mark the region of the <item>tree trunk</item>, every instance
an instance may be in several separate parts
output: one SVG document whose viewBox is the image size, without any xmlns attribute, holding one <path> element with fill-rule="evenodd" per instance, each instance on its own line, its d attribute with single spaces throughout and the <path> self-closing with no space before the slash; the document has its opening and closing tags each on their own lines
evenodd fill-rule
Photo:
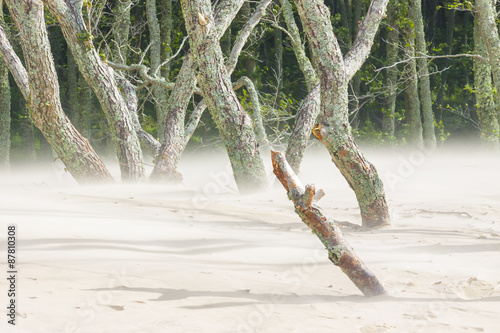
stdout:
<svg viewBox="0 0 500 333">
<path fill-rule="evenodd" d="M 11 94 L 9 80 L 9 74 L 7 65 L 2 61 L 0 61 L 0 171 L 9 169 L 10 163 L 10 131 L 11 117 L 10 113 L 11 105 Z M 5 23 L 3 15 L 3 1 L 0 0 L 0 25 L 6 32 L 7 36 L 11 36 Z"/>
<path fill-rule="evenodd" d="M 500 105 L 500 39 L 496 23 L 496 13 L 494 3 L 489 0 L 476 0 L 476 13 L 479 24 L 480 31 L 487 49 L 489 62 L 491 68 L 493 79 L 494 87 L 496 91 L 495 95 L 497 107 L 497 119 L 500 118 L 500 114 L 498 108 Z"/>
<path fill-rule="evenodd" d="M 157 17 L 156 0 L 146 0 L 146 12 L 150 41 L 150 59 L 151 73 L 154 77 L 156 72 L 161 73 L 159 67 L 161 63 L 161 48 L 162 44 L 160 30 L 160 25 Z M 165 88 L 158 85 L 153 85 L 152 92 L 157 117 L 158 129 L 158 137 L 162 140 L 165 135 L 165 125 L 167 109 L 167 94 Z"/>
<path fill-rule="evenodd" d="M 307 87 L 310 93 L 319 83 L 319 79 L 317 75 L 315 70 L 306 54 L 305 49 L 300 37 L 300 33 L 294 18 L 294 16 L 291 4 L 288 0 L 281 0 L 283 14 L 287 27 L 290 37 L 293 48 L 294 53 L 298 62 L 300 68 L 304 76 Z"/>
<path fill-rule="evenodd" d="M 427 60 L 428 59 L 422 58 L 417 59 L 419 84 L 420 84 L 420 100 L 421 110 L 423 117 L 423 136 L 424 146 L 428 149 L 432 150 L 436 148 L 436 139 L 434 127 L 434 116 L 432 108 L 432 104 L 430 82 Z M 427 55 L 427 50 L 425 38 L 421 4 L 421 0 L 413 0 L 408 2 L 410 3 L 410 16 L 414 24 L 415 30 L 416 50 L 416 54 L 420 57 Z"/>
<path fill-rule="evenodd" d="M 113 50 L 112 58 L 114 62 L 118 63 L 127 64 L 129 40 L 130 26 L 130 11 L 132 4 L 132 0 L 119 0 L 114 3 L 112 10 L 115 18 L 115 22 L 113 26 L 113 35 L 114 39 Z"/>
<path fill-rule="evenodd" d="M 69 103 L 69 113 L 68 115 L 75 127 L 83 134 L 81 123 L 81 108 L 79 104 L 79 96 L 78 73 L 78 69 L 73 57 L 69 50 L 67 53 L 67 65 L 66 63 L 67 71 L 67 99 Z"/>
<path fill-rule="evenodd" d="M 257 91 L 252 81 L 248 77 L 244 76 L 237 81 L 233 85 L 233 90 L 236 90 L 243 86 L 245 86 L 249 95 L 251 104 L 251 117 L 254 125 L 254 129 L 257 141 L 259 145 L 269 145 L 269 141 L 267 139 L 267 135 L 263 123 L 260 104 Z"/>
<path fill-rule="evenodd" d="M 318 84 L 306 97 L 302 102 L 297 112 L 294 128 L 288 143 L 286 151 L 286 157 L 295 173 L 299 172 L 301 163 L 303 159 L 311 133 L 318 116 L 320 109 L 320 85 Z"/>
<path fill-rule="evenodd" d="M 499 143 L 500 129 L 496 106 L 491 77 L 491 68 L 486 60 L 474 58 L 474 87 L 475 91 L 477 112 L 481 129 L 481 140 L 484 147 L 498 151 L 500 148 Z M 481 35 L 478 19 L 476 15 L 474 29 L 474 48 L 475 54 L 481 55 L 484 59 L 488 59 L 488 53 L 483 39 Z"/>
<path fill-rule="evenodd" d="M 170 58 L 172 51 L 172 44 L 171 37 L 173 28 L 172 11 L 172 0 L 161 0 L 160 2 L 162 10 L 161 12 L 160 21 L 161 48 L 162 55 L 161 58 L 166 59 Z M 170 63 L 168 63 L 162 67 L 161 72 L 161 76 L 168 80 L 170 73 Z M 165 93 L 168 95 L 168 92 Z"/>
<path fill-rule="evenodd" d="M 214 27 L 214 19 L 212 13 L 210 1 L 206 0 L 182 0 L 183 12 L 190 42 L 193 60 L 197 68 L 197 80 L 212 117 L 217 126 L 225 144 L 233 170 L 235 179 L 240 191 L 245 192 L 266 187 L 268 183 L 265 171 L 256 140 L 251 119 L 241 106 L 234 92 L 225 66 L 222 52 L 219 43 L 219 37 Z"/>
<path fill-rule="evenodd" d="M 24 1 L 17 1 L 7 0 L 9 9 L 19 31 L 27 69 L 27 80 L 22 79 L 17 82 L 29 81 L 29 85 L 21 88 L 29 102 L 31 113 L 36 126 L 41 130 L 44 136 L 51 145 L 68 170 L 79 183 L 90 182 L 107 182 L 113 180 L 102 162 L 87 141 L 73 126 L 62 110 L 59 97 L 59 86 L 44 20 L 44 8 L 42 3 L 30 0 Z M 11 71 L 15 73 L 22 73 L 25 69 L 19 67 Z M 20 63 L 19 59 L 8 64 L 10 68 Z M 0 37 L 5 39 L 5 34 L 2 28 Z M 11 54 L 11 58 L 16 58 L 15 54 Z"/>
<path fill-rule="evenodd" d="M 324 212 L 316 203 L 324 194 L 318 195 L 321 191 L 316 192 L 314 185 L 307 185 L 304 187 L 287 162 L 282 153 L 272 151 L 272 160 L 274 173 L 286 190 L 288 197 L 294 204 L 296 213 L 300 216 L 302 220 L 322 242 L 328 252 L 328 257 L 333 264 L 340 267 L 341 269 L 362 292 L 366 296 L 373 296 L 385 294 L 385 290 L 377 278 L 365 265 L 360 258 L 356 255 L 351 247 L 344 238 L 342 231 L 335 221 L 327 216 Z"/>
<path fill-rule="evenodd" d="M 407 52 L 406 56 L 410 59 L 406 67 L 405 94 L 405 106 L 406 112 L 405 116 L 408 126 L 408 143 L 419 147 L 423 147 L 422 124 L 420 110 L 420 101 L 418 93 L 418 79 L 416 62 L 415 57 L 415 35 L 413 27 L 407 24 Z"/>
<path fill-rule="evenodd" d="M 49 0 L 45 2 L 48 8 L 57 19 L 60 25 L 65 38 L 71 50 L 81 72 L 99 100 L 110 126 L 115 143 L 122 176 L 122 180 L 136 181 L 144 178 L 144 170 L 142 152 L 137 134 L 134 130 L 131 119 L 124 101 L 118 89 L 114 76 L 113 70 L 101 60 L 94 47 L 92 41 L 93 37 L 88 31 L 82 17 L 81 8 L 77 8 L 75 4 L 61 0 Z"/>
<path fill-rule="evenodd" d="M 452 50 L 453 37 L 455 28 L 455 20 L 456 10 L 446 10 L 444 14 L 446 22 L 445 27 L 445 38 L 443 50 L 445 54 L 451 54 Z M 436 104 L 438 108 L 442 107 L 446 91 L 447 91 L 447 80 L 449 73 L 448 69 L 440 74 L 440 79 L 439 90 L 437 94 L 436 100 Z M 451 59 L 443 59 L 445 67 L 451 67 L 452 63 Z M 432 28 L 433 28 L 432 23 L 429 27 L 429 33 L 431 41 L 434 34 Z M 435 12 L 434 14 L 434 21 L 435 19 Z"/>
<path fill-rule="evenodd" d="M 23 147 L 23 161 L 28 163 L 36 161 L 35 140 L 35 136 L 33 122 L 25 101 L 24 98 L 19 98 L 18 101 L 19 108 L 22 118 L 20 122 L 20 131 L 22 139 Z"/>
<path fill-rule="evenodd" d="M 274 50 L 274 67 L 275 75 L 277 82 L 276 89 L 278 93 L 281 89 L 282 82 L 283 76 L 283 49 L 282 30 L 276 29 L 273 34 Z"/>
<path fill-rule="evenodd" d="M 155 167 L 151 175 L 151 180 L 164 180 L 168 182 L 178 182 L 182 179 L 182 175 L 177 171 L 177 166 L 181 155 L 191 135 L 194 131 L 193 125 L 197 124 L 199 118 L 189 122 L 190 127 L 185 130 L 184 126 L 186 109 L 189 103 L 195 88 L 196 80 L 192 56 L 188 54 L 185 59 L 175 82 L 174 88 L 171 92 L 168 103 L 169 109 L 167 115 L 166 126 L 169 130 L 166 134 L 155 163 Z M 214 20 L 214 25 L 217 32 L 217 36 L 220 38 L 244 2 L 243 0 L 237 1 L 229 1 L 225 3 L 221 2 L 217 8 Z M 256 18 L 252 24 L 247 24 L 240 32 L 234 46 L 228 61 L 227 70 L 230 74 L 234 69 L 239 55 L 251 31 L 258 21 Z M 196 115 L 200 116 L 205 107 L 205 102 L 200 102 L 196 110 Z M 266 6 L 259 5 L 264 11 Z M 263 13 L 262 10 L 253 15 L 259 17 L 255 14 Z M 272 0 L 264 0 L 268 4 Z"/>
<path fill-rule="evenodd" d="M 117 75 L 116 78 L 117 83 L 119 86 L 123 96 L 126 104 L 129 110 L 135 130 L 138 135 L 141 142 L 150 152 L 155 157 L 158 153 L 160 146 L 159 142 L 150 134 L 144 131 L 140 124 L 139 119 L 137 113 L 138 104 L 138 100 L 136 92 L 134 86 L 126 79 L 122 76 Z"/>
<path fill-rule="evenodd" d="M 386 75 L 386 84 L 387 90 L 382 126 L 383 135 L 387 138 L 393 138 L 395 134 L 395 112 L 397 93 L 397 88 L 398 70 L 396 66 L 387 69 Z M 396 26 L 396 16 L 397 0 L 393 0 L 389 2 L 388 13 L 388 26 L 386 50 L 386 65 L 389 66 L 393 65 L 398 59 L 399 32 Z"/>
<path fill-rule="evenodd" d="M 319 79 L 310 61 L 306 55 L 304 46 L 301 40 L 299 30 L 296 24 L 290 2 L 287 0 L 281 0 L 283 14 L 290 36 L 294 52 L 300 68 L 305 78 L 309 94 L 302 102 L 297 114 L 293 131 L 288 143 L 286 153 L 286 157 L 295 172 L 298 173 L 311 133 L 312 129 L 320 111 Z"/>
<path fill-rule="evenodd" d="M 352 78 L 368 55 L 378 26 L 383 16 L 387 4 L 387 0 L 373 1 L 364 20 L 360 24 L 359 31 L 351 49 L 344 60 L 330 22 L 330 12 L 321 0 L 295 0 L 305 31 L 312 49 L 318 62 L 319 73 L 321 74 L 321 123 L 313 127 L 313 133 L 325 146 L 330 153 L 333 161 L 339 169 L 355 193 L 360 207 L 363 225 L 370 227 L 389 224 L 389 215 L 382 183 L 374 166 L 364 158 L 353 139 L 348 118 L 348 82 Z"/>
</svg>

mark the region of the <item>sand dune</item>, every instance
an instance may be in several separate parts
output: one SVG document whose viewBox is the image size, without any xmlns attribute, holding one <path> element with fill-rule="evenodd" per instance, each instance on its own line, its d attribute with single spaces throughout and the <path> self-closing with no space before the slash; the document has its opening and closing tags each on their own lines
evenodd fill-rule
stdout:
<svg viewBox="0 0 500 333">
<path fill-rule="evenodd" d="M 417 151 L 403 152 L 367 153 L 385 179 L 393 226 L 375 230 L 361 229 L 355 197 L 324 151 L 309 153 L 300 176 L 304 183 L 314 183 L 328 194 L 319 203 L 334 218 L 342 223 L 346 237 L 359 255 L 382 282 L 390 295 L 365 298 L 340 270 L 329 262 L 320 242 L 297 217 L 283 189 L 275 183 L 266 193 L 239 196 L 230 175 L 227 158 L 223 154 L 201 164 L 195 155 L 185 157 L 180 167 L 186 182 L 178 186 L 119 184 L 111 186 L 77 186 L 60 165 L 38 166 L 36 172 L 18 169 L 2 177 L 0 193 L 0 247 L 5 255 L 7 224 L 16 223 L 18 230 L 18 324 L 14 329 L 2 318 L 1 331 L 26 332 L 362 332 L 500 332 L 500 178 L 498 174 L 500 157 L 466 151 L 430 155 Z M 6 305 L 7 280 L 1 279 L 0 288 Z M 2 255 L 2 267 L 6 267 L 6 256 Z"/>
</svg>

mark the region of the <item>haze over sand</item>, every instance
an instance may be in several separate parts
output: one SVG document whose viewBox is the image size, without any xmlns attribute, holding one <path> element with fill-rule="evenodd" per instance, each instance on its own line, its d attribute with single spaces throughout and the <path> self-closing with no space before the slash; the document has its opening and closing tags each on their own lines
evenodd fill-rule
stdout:
<svg viewBox="0 0 500 333">
<path fill-rule="evenodd" d="M 40 165 L 29 171 L 18 169 L 0 179 L 0 248 L 2 267 L 6 273 L 6 236 L 8 224 L 16 223 L 18 231 L 18 322 L 15 328 L 9 326 L 5 315 L 0 324 L 2 332 L 361 332 L 500 332 L 500 156 L 476 153 L 466 148 L 455 152 L 443 151 L 430 156 L 418 151 L 369 151 L 365 154 L 376 166 L 384 180 L 392 217 L 392 226 L 374 230 L 359 229 L 360 219 L 355 197 L 323 149 L 307 154 L 300 177 L 304 184 L 313 183 L 327 193 L 319 203 L 333 218 L 343 222 L 345 235 L 356 252 L 383 283 L 390 295 L 365 298 L 340 270 L 329 261 L 321 243 L 299 219 L 280 184 L 274 184 L 267 193 L 239 197 L 229 171 L 229 161 L 223 153 L 212 157 L 190 155 L 183 159 L 180 168 L 186 181 L 178 186 L 122 184 L 78 187 L 60 165 Z M 2 307 L 7 305 L 7 280 L 0 279 Z M 270 158 L 265 155 L 266 168 L 270 169 Z"/>
</svg>

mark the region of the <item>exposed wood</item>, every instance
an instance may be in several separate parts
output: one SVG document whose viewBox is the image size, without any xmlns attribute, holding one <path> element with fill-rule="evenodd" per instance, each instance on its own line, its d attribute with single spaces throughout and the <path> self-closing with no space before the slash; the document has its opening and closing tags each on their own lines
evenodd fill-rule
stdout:
<svg viewBox="0 0 500 333">
<path fill-rule="evenodd" d="M 346 241 L 340 228 L 334 220 L 327 216 L 323 210 L 316 203 L 319 198 L 315 195 L 322 190 L 316 191 L 314 185 L 309 184 L 304 187 L 289 165 L 282 153 L 273 151 L 271 153 L 273 168 L 273 172 L 280 181 L 287 192 L 289 198 L 294 204 L 295 210 L 302 220 L 322 242 L 328 253 L 328 257 L 332 263 L 340 268 L 362 292 L 366 296 L 373 296 L 385 294 L 385 290 L 377 278 L 366 266 L 360 258 L 356 255 L 351 247 Z"/>
</svg>

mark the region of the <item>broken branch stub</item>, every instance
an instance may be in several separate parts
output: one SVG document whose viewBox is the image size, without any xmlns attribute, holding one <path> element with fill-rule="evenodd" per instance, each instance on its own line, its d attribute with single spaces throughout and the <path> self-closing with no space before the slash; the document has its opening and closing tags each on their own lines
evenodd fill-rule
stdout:
<svg viewBox="0 0 500 333">
<path fill-rule="evenodd" d="M 356 255 L 351 247 L 344 238 L 341 229 L 334 220 L 325 215 L 323 210 L 314 203 L 325 194 L 320 190 L 316 191 L 314 185 L 309 184 L 304 187 L 288 163 L 283 153 L 271 151 L 271 155 L 274 173 L 287 191 L 288 197 L 294 204 L 296 212 L 301 218 L 304 223 L 313 231 L 325 246 L 328 252 L 329 259 L 344 272 L 365 296 L 373 296 L 385 294 L 385 290 L 377 278 L 365 265 L 360 258 Z"/>
</svg>

